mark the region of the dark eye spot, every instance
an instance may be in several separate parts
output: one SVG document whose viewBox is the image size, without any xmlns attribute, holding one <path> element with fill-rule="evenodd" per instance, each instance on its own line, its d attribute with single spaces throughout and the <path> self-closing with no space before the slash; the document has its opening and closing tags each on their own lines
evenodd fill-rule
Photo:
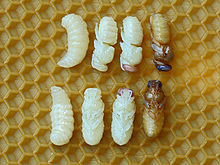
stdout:
<svg viewBox="0 0 220 165">
<path fill-rule="evenodd" d="M 123 88 L 119 88 L 118 91 L 118 95 L 121 96 L 123 92 Z"/>
<path fill-rule="evenodd" d="M 149 82 L 148 80 L 147 87 L 150 88 L 151 84 L 151 79 Z"/>
<path fill-rule="evenodd" d="M 157 80 L 158 86 L 161 87 L 162 87 L 162 85 L 161 81 Z"/>
<path fill-rule="evenodd" d="M 172 68 L 172 66 L 170 65 L 157 65 L 156 67 L 158 71 L 170 71 Z"/>
</svg>

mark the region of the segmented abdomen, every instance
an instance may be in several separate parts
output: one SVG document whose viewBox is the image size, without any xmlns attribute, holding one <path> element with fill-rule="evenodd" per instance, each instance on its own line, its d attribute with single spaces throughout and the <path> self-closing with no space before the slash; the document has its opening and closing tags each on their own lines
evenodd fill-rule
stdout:
<svg viewBox="0 0 220 165">
<path fill-rule="evenodd" d="M 66 54 L 58 63 L 58 65 L 66 68 L 75 66 L 76 65 L 80 63 L 84 58 L 86 54 L 86 52 L 88 48 L 89 39 L 88 35 L 89 35 L 86 24 L 80 16 L 73 14 L 69 14 L 62 18 L 62 26 L 67 30 L 68 40 L 68 49 Z"/>
<path fill-rule="evenodd" d="M 144 110 L 143 119 L 143 123 L 145 132 L 147 135 L 147 136 L 152 138 L 157 136 L 160 132 L 162 129 L 164 121 L 164 112 L 161 112 L 160 116 L 157 119 L 157 120 L 154 119 L 150 116 L 148 111 L 146 110 Z"/>
<path fill-rule="evenodd" d="M 100 22 L 99 27 L 99 29 L 96 25 L 96 37 L 98 34 L 98 37 L 101 41 L 110 45 L 112 45 L 116 44 L 117 40 L 118 31 L 117 24 L 113 19 L 112 17 L 103 17 Z"/>
<path fill-rule="evenodd" d="M 50 114 L 52 125 L 52 129 L 50 137 L 51 142 L 56 145 L 63 145 L 69 142 L 69 141 L 72 136 L 72 135 L 74 128 L 74 120 L 73 115 L 72 106 L 68 97 L 64 90 L 62 88 L 54 86 L 55 87 L 51 87 L 51 93 L 53 101 L 52 112 L 51 110 Z"/>
<path fill-rule="evenodd" d="M 143 31 L 140 21 L 135 17 L 130 16 L 126 17 L 123 21 L 123 28 L 121 32 L 122 39 L 123 41 L 128 43 L 134 45 L 138 46 L 141 45 L 143 38 Z"/>
<path fill-rule="evenodd" d="M 161 44 L 168 44 L 170 40 L 170 31 L 167 19 L 161 14 L 153 14 L 150 18 L 151 27 L 153 32 L 153 36 L 156 40 L 157 41 Z"/>
</svg>

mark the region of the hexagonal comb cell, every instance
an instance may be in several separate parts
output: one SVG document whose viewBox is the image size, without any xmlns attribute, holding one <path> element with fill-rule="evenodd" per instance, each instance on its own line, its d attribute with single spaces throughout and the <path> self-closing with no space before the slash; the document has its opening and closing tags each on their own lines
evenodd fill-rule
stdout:
<svg viewBox="0 0 220 165">
<path fill-rule="evenodd" d="M 40 38 L 39 37 L 37 33 L 33 31 L 26 31 L 23 37 L 23 39 L 26 45 L 29 46 L 34 46 L 38 43 Z"/>
<path fill-rule="evenodd" d="M 10 36 L 15 37 L 20 37 L 24 31 L 25 30 L 24 25 L 20 22 L 11 22 L 9 26 L 8 27 L 8 31 L 10 35 Z"/>
<path fill-rule="evenodd" d="M 41 6 L 39 7 L 37 13 L 38 11 L 38 14 L 42 20 L 46 19 L 47 20 L 54 16 L 55 12 L 54 8 L 48 4 L 41 3 Z"/>
<path fill-rule="evenodd" d="M 8 9 L 8 13 L 11 18 L 14 19 L 21 19 L 25 13 L 25 11 L 22 5 L 14 3 L 11 3 Z"/>
<path fill-rule="evenodd" d="M 37 165 L 38 162 L 34 155 L 25 155 L 21 161 L 21 164 L 28 164 Z"/>
<path fill-rule="evenodd" d="M 9 40 L 9 36 L 7 32 L 0 32 L 0 36 L 1 40 L 0 41 L 0 45 L 4 46 L 8 41 Z"/>
<path fill-rule="evenodd" d="M 218 0 L 186 0 L 178 1 L 156 0 L 152 1 L 142 0 L 53 0 L 27 0 L 17 1 L 1 0 L 0 5 L 0 164 L 114 164 L 194 164 L 215 165 L 220 164 L 219 153 L 220 146 L 219 103 L 220 99 L 219 76 L 220 61 L 219 50 L 220 38 L 219 34 L 220 28 L 219 8 L 220 4 Z M 73 107 L 75 120 L 73 136 L 68 144 L 60 147 L 53 146 L 50 141 L 51 123 L 49 113 L 52 102 L 49 88 L 54 85 L 62 86 L 68 92 Z M 128 144 L 123 146 L 119 146 L 113 142 L 111 135 L 111 125 L 112 105 L 115 99 L 117 90 L 123 86 L 134 90 L 137 109 L 135 117 L 133 134 Z M 68 44 L 68 35 L 66 31 L 61 25 L 61 18 L 67 14 L 74 13 L 80 15 L 86 21 L 89 31 L 90 43 L 86 58 L 80 65 L 67 69 L 55 65 L 66 52 Z M 128 15 L 135 16 L 141 21 L 144 30 L 143 51 L 143 59 L 136 74 L 125 73 L 120 69 L 119 58 L 121 51 L 119 42 L 121 42 L 120 31 L 123 19 Z M 104 135 L 100 143 L 93 147 L 87 145 L 82 138 L 81 127 L 82 122 L 81 105 L 83 101 L 83 92 L 90 87 L 99 87 L 102 91 L 102 98 L 105 104 L 104 120 L 105 126 Z M 118 42 L 115 46 L 115 56 L 106 73 L 101 73 L 91 68 L 91 60 L 95 36 L 94 31 L 95 24 L 104 16 L 112 16 L 117 23 L 119 30 L 119 37 Z M 166 98 L 164 128 L 159 136 L 153 139 L 146 138 L 142 126 L 142 117 L 144 108 L 142 95 L 146 92 L 146 82 L 153 79 L 159 79 L 162 83 Z M 171 43 L 174 53 L 174 58 L 172 62 L 173 70 L 168 73 L 161 73 L 156 70 L 152 61 L 153 51 L 151 47 L 150 31 L 149 22 L 152 13 L 163 13 L 169 21 L 171 36 Z"/>
<path fill-rule="evenodd" d="M 174 144 L 174 149 L 177 155 L 185 155 L 188 151 L 190 147 L 190 146 L 186 140 L 177 140 Z"/>
<path fill-rule="evenodd" d="M 11 39 L 7 46 L 8 49 L 12 56 L 13 55 L 19 55 L 22 51 L 24 47 L 24 46 L 23 42 L 19 39 Z"/>
<path fill-rule="evenodd" d="M 40 146 L 42 147 L 39 147 L 36 153 L 37 156 L 40 162 L 42 162 L 46 163 L 51 160 L 52 154 L 52 152 L 50 148 L 44 146 Z"/>
<path fill-rule="evenodd" d="M 17 146 L 10 146 L 5 153 L 6 153 L 8 160 L 14 163 L 15 163 L 21 160 L 22 158 L 22 154 L 23 154 L 21 149 Z"/>
<path fill-rule="evenodd" d="M 23 22 L 27 29 L 28 28 L 33 29 L 39 24 L 40 20 L 36 13 L 28 13 L 24 16 L 23 21 Z"/>
</svg>

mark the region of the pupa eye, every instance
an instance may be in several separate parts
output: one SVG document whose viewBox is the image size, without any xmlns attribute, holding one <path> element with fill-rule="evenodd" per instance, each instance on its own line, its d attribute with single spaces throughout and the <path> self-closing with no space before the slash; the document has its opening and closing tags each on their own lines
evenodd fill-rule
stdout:
<svg viewBox="0 0 220 165">
<path fill-rule="evenodd" d="M 149 89 L 151 85 L 151 81 L 148 81 L 147 86 Z"/>
<path fill-rule="evenodd" d="M 161 87 L 162 87 L 162 83 L 158 80 L 157 79 L 158 86 Z"/>
<path fill-rule="evenodd" d="M 172 66 L 170 65 L 157 65 L 156 67 L 158 71 L 170 71 L 172 68 Z"/>
</svg>

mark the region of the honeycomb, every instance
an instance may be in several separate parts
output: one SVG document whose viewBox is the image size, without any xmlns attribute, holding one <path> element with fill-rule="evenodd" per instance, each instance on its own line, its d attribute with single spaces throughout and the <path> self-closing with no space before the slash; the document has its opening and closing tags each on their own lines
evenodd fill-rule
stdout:
<svg viewBox="0 0 220 165">
<path fill-rule="evenodd" d="M 168 1 L 164 0 L 120 0 L 116 1 L 102 0 L 21 0 L 1 0 L 0 5 L 0 164 L 70 164 L 196 164 L 215 165 L 220 164 L 220 46 L 220 2 L 216 0 L 172 0 Z M 90 64 L 93 48 L 93 40 L 95 39 L 94 28 L 100 18 L 107 15 L 113 17 L 118 23 L 118 27 L 121 27 L 123 18 L 129 15 L 137 16 L 141 21 L 144 28 L 143 59 L 137 74 L 128 73 L 121 71 L 119 64 L 120 49 L 119 45 L 120 37 L 117 44 L 115 57 L 106 73 L 101 73 L 93 69 Z M 70 143 L 61 147 L 53 146 L 49 139 L 51 124 L 49 113 L 51 104 L 50 88 L 54 84 L 62 87 L 68 92 L 74 109 L 75 129 Z M 57 61 L 65 54 L 67 46 L 67 33 L 61 26 L 61 18 L 68 13 L 75 13 L 83 17 L 87 24 L 90 34 L 90 43 L 86 58 L 80 65 L 69 69 L 65 69 L 57 66 Z M 137 110 L 135 118 L 133 136 L 127 145 L 119 146 L 113 142 L 110 131 L 112 107 L 117 91 L 121 87 L 129 87 L 135 91 Z M 101 89 L 103 94 L 103 100 L 106 106 L 104 119 L 105 129 L 103 138 L 97 146 L 88 146 L 83 140 L 81 130 L 81 112 L 80 108 L 83 101 L 83 93 L 87 87 L 97 87 Z M 143 100 L 142 96 L 146 89 L 146 82 L 151 79 L 158 79 L 162 81 L 164 91 L 167 97 L 167 101 L 165 109 L 165 126 L 158 138 L 149 139 L 145 136 L 142 125 Z M 152 59 L 153 52 L 150 45 L 149 16 L 157 12 L 164 13 L 171 21 L 171 44 L 176 55 L 172 62 L 173 70 L 167 73 L 159 72 L 155 69 Z"/>
</svg>

